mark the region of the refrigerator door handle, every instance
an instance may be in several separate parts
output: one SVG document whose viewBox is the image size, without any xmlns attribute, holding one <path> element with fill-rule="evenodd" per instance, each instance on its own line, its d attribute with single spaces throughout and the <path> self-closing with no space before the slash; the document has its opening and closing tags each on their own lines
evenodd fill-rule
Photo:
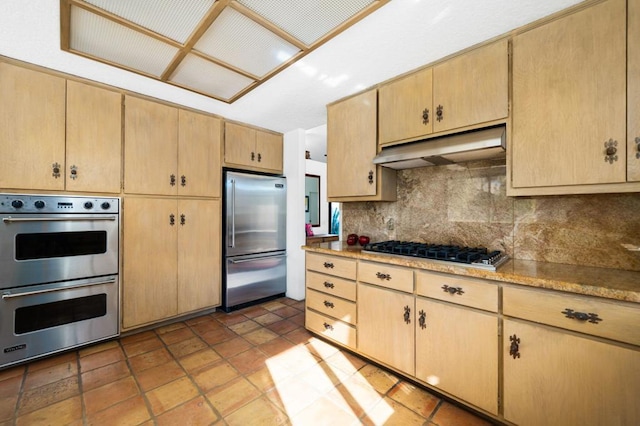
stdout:
<svg viewBox="0 0 640 426">
<path fill-rule="evenodd" d="M 284 254 L 280 254 L 278 255 L 268 256 L 256 257 L 245 259 L 236 260 L 234 259 L 228 259 L 230 263 L 234 264 L 238 264 L 242 263 L 255 261 L 260 260 L 285 257 L 288 255 Z"/>
<path fill-rule="evenodd" d="M 231 229 L 229 233 L 230 235 L 231 241 L 229 245 L 230 248 L 235 248 L 235 206 L 236 196 L 235 179 L 230 179 L 232 191 L 231 192 Z"/>
</svg>

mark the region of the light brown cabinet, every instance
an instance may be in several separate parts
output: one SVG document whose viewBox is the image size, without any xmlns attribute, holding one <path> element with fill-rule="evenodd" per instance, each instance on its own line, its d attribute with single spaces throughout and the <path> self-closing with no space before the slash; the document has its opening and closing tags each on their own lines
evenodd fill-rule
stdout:
<svg viewBox="0 0 640 426">
<path fill-rule="evenodd" d="M 247 168 L 251 170 L 267 171 L 273 173 L 282 173 L 283 169 L 283 142 L 282 135 L 259 130 L 238 124 L 229 122 L 225 122 L 224 162 L 226 166 L 233 167 Z"/>
<path fill-rule="evenodd" d="M 379 90 L 379 143 L 382 145 L 395 142 L 412 140 L 435 133 L 505 119 L 508 115 L 509 70 L 508 65 L 508 40 L 501 41 L 476 49 L 438 64 L 431 68 L 427 68 L 381 86 Z"/>
<path fill-rule="evenodd" d="M 125 96 L 125 170 L 124 189 L 127 194 L 179 195 L 220 197 L 220 155 L 221 119 L 175 108 L 167 105 L 130 96 Z"/>
<path fill-rule="evenodd" d="M 640 0 L 628 0 L 628 7 L 627 62 L 628 60 L 627 73 L 627 179 L 630 182 L 640 182 L 640 52 L 636 41 L 640 40 Z"/>
<path fill-rule="evenodd" d="M 507 195 L 524 195 L 599 192 L 608 191 L 606 184 L 621 184 L 627 180 L 626 93 L 626 32 L 627 24 L 625 0 L 608 0 L 515 36 L 513 40 L 513 121 L 511 145 L 511 187 Z"/>
<path fill-rule="evenodd" d="M 197 310 L 220 305 L 221 284 L 220 260 L 220 200 L 180 200 L 164 198 L 148 198 L 126 197 L 123 204 L 123 250 L 122 321 L 124 330 L 159 321 Z"/>
<path fill-rule="evenodd" d="M 377 91 L 373 89 L 327 106 L 327 196 L 330 201 L 342 202 L 347 201 L 396 201 L 396 171 L 373 164 L 373 160 L 377 153 L 377 134 L 376 130 L 377 116 Z"/>
</svg>

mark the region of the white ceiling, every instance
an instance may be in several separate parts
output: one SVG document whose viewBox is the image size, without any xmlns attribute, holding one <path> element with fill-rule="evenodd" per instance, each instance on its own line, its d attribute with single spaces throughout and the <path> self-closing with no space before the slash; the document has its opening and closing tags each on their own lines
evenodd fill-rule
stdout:
<svg viewBox="0 0 640 426">
<path fill-rule="evenodd" d="M 71 54 L 60 50 L 60 31 L 59 0 L 1 0 L 0 5 L 0 55 L 14 58 L 194 108 L 283 133 L 297 129 L 311 129 L 326 124 L 326 104 L 473 45 L 580 2 L 573 0 L 393 0 L 237 101 L 232 104 L 221 102 L 126 71 Z"/>
</svg>

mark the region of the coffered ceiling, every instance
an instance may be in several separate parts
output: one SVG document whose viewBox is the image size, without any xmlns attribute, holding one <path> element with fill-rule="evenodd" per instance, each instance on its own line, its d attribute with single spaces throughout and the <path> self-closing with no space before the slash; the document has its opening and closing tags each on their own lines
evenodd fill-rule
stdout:
<svg viewBox="0 0 640 426">
<path fill-rule="evenodd" d="M 232 103 L 347 28 L 390 1 L 386 0 L 300 0 L 278 1 L 252 0 L 60 0 L 61 46 L 63 50 L 134 72 L 228 103 Z"/>
</svg>

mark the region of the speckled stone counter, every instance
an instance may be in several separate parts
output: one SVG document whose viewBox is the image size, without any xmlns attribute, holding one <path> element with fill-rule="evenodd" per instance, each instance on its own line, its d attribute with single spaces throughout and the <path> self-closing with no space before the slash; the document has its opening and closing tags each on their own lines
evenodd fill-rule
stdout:
<svg viewBox="0 0 640 426">
<path fill-rule="evenodd" d="M 542 288 L 631 302 L 640 303 L 640 272 L 613 269 L 549 263 L 525 260 L 510 260 L 498 268 L 496 272 L 479 269 L 469 268 L 435 262 L 429 260 L 389 255 L 371 253 L 362 251 L 360 246 L 349 246 L 341 241 L 335 242 L 316 244 L 301 247 L 307 251 L 380 262 L 420 269 L 435 271 Z"/>
</svg>

